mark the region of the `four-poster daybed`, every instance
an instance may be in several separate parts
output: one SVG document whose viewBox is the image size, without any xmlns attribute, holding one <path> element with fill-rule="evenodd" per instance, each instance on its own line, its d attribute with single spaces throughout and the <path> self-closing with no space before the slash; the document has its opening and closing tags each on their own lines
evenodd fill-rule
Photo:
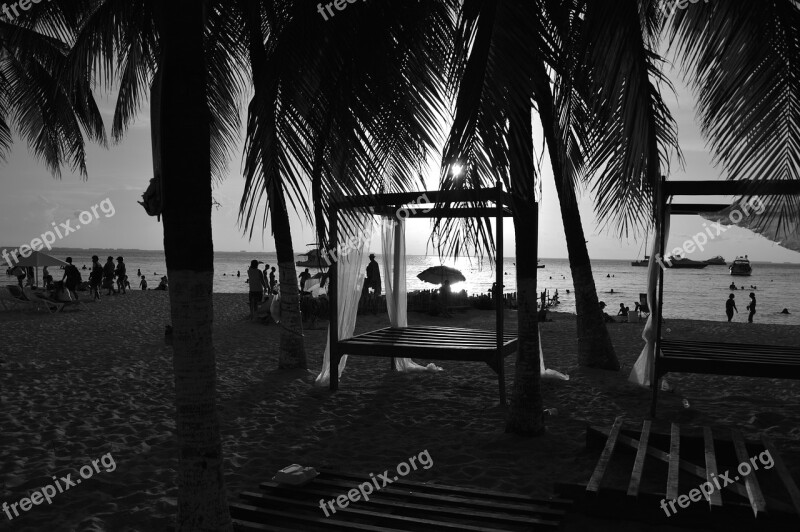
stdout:
<svg viewBox="0 0 800 532">
<path fill-rule="evenodd" d="M 334 203 L 331 209 L 329 245 L 335 250 L 338 242 L 338 220 L 340 211 L 355 210 L 368 215 L 394 216 L 401 211 L 408 214 L 403 218 L 468 217 L 496 218 L 496 288 L 493 293 L 496 306 L 496 323 L 494 331 L 451 327 L 420 326 L 406 327 L 388 327 L 344 339 L 339 338 L 337 294 L 337 263 L 331 263 L 329 292 L 330 308 L 330 390 L 338 390 L 338 363 L 343 355 L 391 357 L 391 368 L 395 369 L 395 358 L 416 357 L 433 360 L 485 362 L 497 373 L 501 405 L 506 403 L 504 368 L 504 358 L 517 350 L 518 341 L 515 334 L 503 334 L 504 315 L 502 286 L 503 218 L 511 216 L 511 198 L 498 183 L 497 187 L 463 191 L 435 191 L 381 194 L 348 198 Z M 406 260 L 397 250 L 401 249 L 398 237 L 394 243 L 394 287 L 398 286 L 401 281 L 398 276 L 406 274 L 399 265 Z M 421 207 L 418 202 L 421 196 L 433 207 Z M 494 206 L 468 206 L 490 204 Z"/>
<path fill-rule="evenodd" d="M 655 332 L 651 384 L 652 392 L 651 416 L 655 418 L 660 377 L 667 373 L 674 372 L 800 379 L 800 347 L 745 344 L 667 339 L 661 337 L 663 306 L 664 270 L 658 267 L 657 290 L 658 294 L 653 314 Z M 668 181 L 662 178 L 657 193 L 657 258 L 664 257 L 670 215 L 692 215 L 708 213 L 717 213 L 732 206 L 725 204 L 667 204 L 675 196 L 708 196 L 713 195 L 754 197 L 784 195 L 800 195 L 800 180 L 732 181 Z"/>
</svg>

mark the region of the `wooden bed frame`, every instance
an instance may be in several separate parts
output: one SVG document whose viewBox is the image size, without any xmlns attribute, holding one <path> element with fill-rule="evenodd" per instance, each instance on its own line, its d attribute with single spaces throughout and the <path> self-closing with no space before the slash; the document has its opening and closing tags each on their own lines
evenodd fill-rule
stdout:
<svg viewBox="0 0 800 532">
<path fill-rule="evenodd" d="M 344 340 L 338 339 L 337 290 L 337 266 L 334 261 L 330 267 L 330 285 L 328 293 L 330 305 L 330 390 L 335 391 L 339 387 L 338 364 L 343 355 L 391 357 L 391 369 L 395 369 L 394 358 L 418 358 L 435 360 L 487 362 L 498 375 L 500 404 L 506 404 L 504 358 L 517 350 L 517 337 L 503 333 L 503 273 L 501 264 L 496 269 L 496 289 L 493 294 L 496 307 L 496 326 L 494 331 L 448 327 L 410 327 L 403 329 L 389 327 L 372 331 Z M 434 191 L 382 194 L 346 198 L 333 204 L 330 215 L 329 244 L 335 250 L 338 240 L 338 219 L 340 210 L 359 210 L 370 214 L 395 216 L 402 208 L 409 218 L 466 217 L 496 218 L 496 257 L 503 258 L 503 219 L 511 216 L 511 195 L 503 191 L 500 182 L 495 187 L 461 191 Z M 422 208 L 418 202 L 423 196 L 435 206 Z M 537 238 L 534 230 L 529 245 L 537 245 Z M 393 286 L 397 286 L 399 279 L 394 279 Z"/>
<path fill-rule="evenodd" d="M 800 347 L 756 345 L 718 342 L 701 342 L 661 338 L 663 309 L 664 270 L 659 267 L 658 286 L 658 303 L 655 308 L 656 330 L 655 355 L 651 379 L 652 393 L 651 416 L 655 418 L 660 378 L 667 373 L 674 372 L 780 378 L 800 379 Z M 673 196 L 680 195 L 700 196 L 713 195 L 743 196 L 800 195 L 800 180 L 726 181 L 668 181 L 662 178 L 657 195 L 657 228 L 660 238 L 658 257 L 663 257 L 665 252 L 665 227 L 667 212 L 666 206 Z M 726 204 L 672 204 L 670 215 L 693 215 L 704 213 L 717 212 L 730 206 Z"/>
</svg>

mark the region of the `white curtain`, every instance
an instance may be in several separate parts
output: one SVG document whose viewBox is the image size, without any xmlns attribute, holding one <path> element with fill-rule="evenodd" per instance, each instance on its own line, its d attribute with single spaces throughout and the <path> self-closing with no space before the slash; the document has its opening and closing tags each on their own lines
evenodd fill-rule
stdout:
<svg viewBox="0 0 800 532">
<path fill-rule="evenodd" d="M 777 200 L 755 196 L 750 198 L 743 198 L 722 211 L 711 213 L 701 213 L 702 218 L 727 226 L 733 225 L 748 229 L 763 236 L 785 248 L 796 251 L 800 251 L 800 223 L 790 217 L 780 216 L 781 210 L 789 210 L 788 204 L 789 198 Z"/>
<path fill-rule="evenodd" d="M 656 228 L 648 265 L 648 275 L 647 300 L 650 311 L 642 336 L 646 343 L 629 376 L 629 381 L 644 386 L 650 386 L 655 354 L 655 344 L 657 331 L 656 312 L 658 308 L 657 294 L 658 270 L 661 266 L 657 258 L 661 246 L 658 228 Z M 665 246 L 669 238 L 670 220 L 670 207 L 665 205 L 666 211 L 664 232 Z"/>
<path fill-rule="evenodd" d="M 405 219 L 401 217 L 398 221 L 384 216 L 382 220 L 382 258 L 385 280 L 385 293 L 390 324 L 394 328 L 404 328 L 408 327 L 407 312 L 406 265 L 405 234 Z M 431 363 L 426 366 L 419 365 L 409 358 L 395 358 L 395 366 L 398 371 L 442 371 L 442 368 Z"/>
<path fill-rule="evenodd" d="M 541 328 L 538 331 L 539 336 L 540 360 L 540 373 L 543 378 L 548 378 L 560 380 L 569 380 L 569 376 L 555 370 L 545 368 L 543 350 L 541 336 Z"/>
<path fill-rule="evenodd" d="M 354 225 L 360 227 L 347 240 L 348 246 L 339 245 L 337 251 L 337 297 L 338 337 L 341 341 L 352 337 L 355 326 L 363 282 L 362 266 L 364 259 L 365 250 L 371 240 L 372 226 L 369 216 L 364 216 L 359 223 Z M 321 370 L 314 383 L 319 386 L 328 386 L 330 377 L 330 334 L 328 337 Z M 340 360 L 338 371 L 341 377 L 346 365 L 347 355 L 343 355 Z"/>
</svg>

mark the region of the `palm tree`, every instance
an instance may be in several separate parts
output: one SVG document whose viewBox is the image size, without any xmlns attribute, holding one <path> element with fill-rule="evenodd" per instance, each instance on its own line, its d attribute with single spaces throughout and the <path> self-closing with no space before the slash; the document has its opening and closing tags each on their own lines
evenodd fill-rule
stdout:
<svg viewBox="0 0 800 532">
<path fill-rule="evenodd" d="M 55 177 L 60 177 L 62 165 L 69 164 L 73 171 L 77 171 L 85 178 L 87 174 L 84 136 L 105 145 L 106 139 L 102 119 L 86 79 L 69 80 L 64 76 L 70 45 L 61 38 L 75 31 L 78 22 L 73 18 L 63 19 L 64 34 L 52 31 L 24 10 L 13 24 L 0 19 L 0 160 L 5 160 L 12 144 L 12 126 L 26 140 L 29 148 L 36 157 L 41 159 Z"/>
<path fill-rule="evenodd" d="M 211 222 L 212 191 L 211 166 L 211 124 L 206 81 L 207 70 L 204 43 L 205 16 L 202 4 L 189 0 L 178 0 L 159 6 L 156 15 L 160 37 L 160 55 L 151 100 L 155 144 L 154 161 L 156 173 L 163 181 L 164 206 L 163 213 L 165 255 L 171 286 L 169 292 L 172 324 L 176 340 L 173 344 L 176 398 L 176 428 L 179 450 L 178 530 L 232 530 L 224 485 L 222 449 L 216 405 L 216 373 L 212 334 L 213 314 L 213 244 Z"/>
</svg>

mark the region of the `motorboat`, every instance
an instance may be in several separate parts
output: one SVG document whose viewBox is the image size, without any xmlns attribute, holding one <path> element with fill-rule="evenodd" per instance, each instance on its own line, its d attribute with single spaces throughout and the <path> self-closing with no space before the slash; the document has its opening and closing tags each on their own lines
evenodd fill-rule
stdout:
<svg viewBox="0 0 800 532">
<path fill-rule="evenodd" d="M 718 255 L 710 259 L 705 260 L 704 262 L 709 265 L 721 265 L 723 266 L 728 265 L 723 257 Z"/>
<path fill-rule="evenodd" d="M 328 267 L 329 261 L 324 257 L 319 249 L 313 249 L 304 254 L 306 256 L 306 260 L 296 262 L 296 266 L 301 267 L 322 269 Z"/>
<path fill-rule="evenodd" d="M 707 266 L 706 262 L 696 261 L 683 257 L 676 257 L 674 258 L 670 258 L 665 261 L 668 267 L 672 269 L 701 269 Z"/>
<path fill-rule="evenodd" d="M 729 266 L 730 274 L 737 276 L 750 276 L 752 272 L 752 268 L 749 260 L 747 254 L 743 257 L 736 257 L 733 263 Z"/>
</svg>

